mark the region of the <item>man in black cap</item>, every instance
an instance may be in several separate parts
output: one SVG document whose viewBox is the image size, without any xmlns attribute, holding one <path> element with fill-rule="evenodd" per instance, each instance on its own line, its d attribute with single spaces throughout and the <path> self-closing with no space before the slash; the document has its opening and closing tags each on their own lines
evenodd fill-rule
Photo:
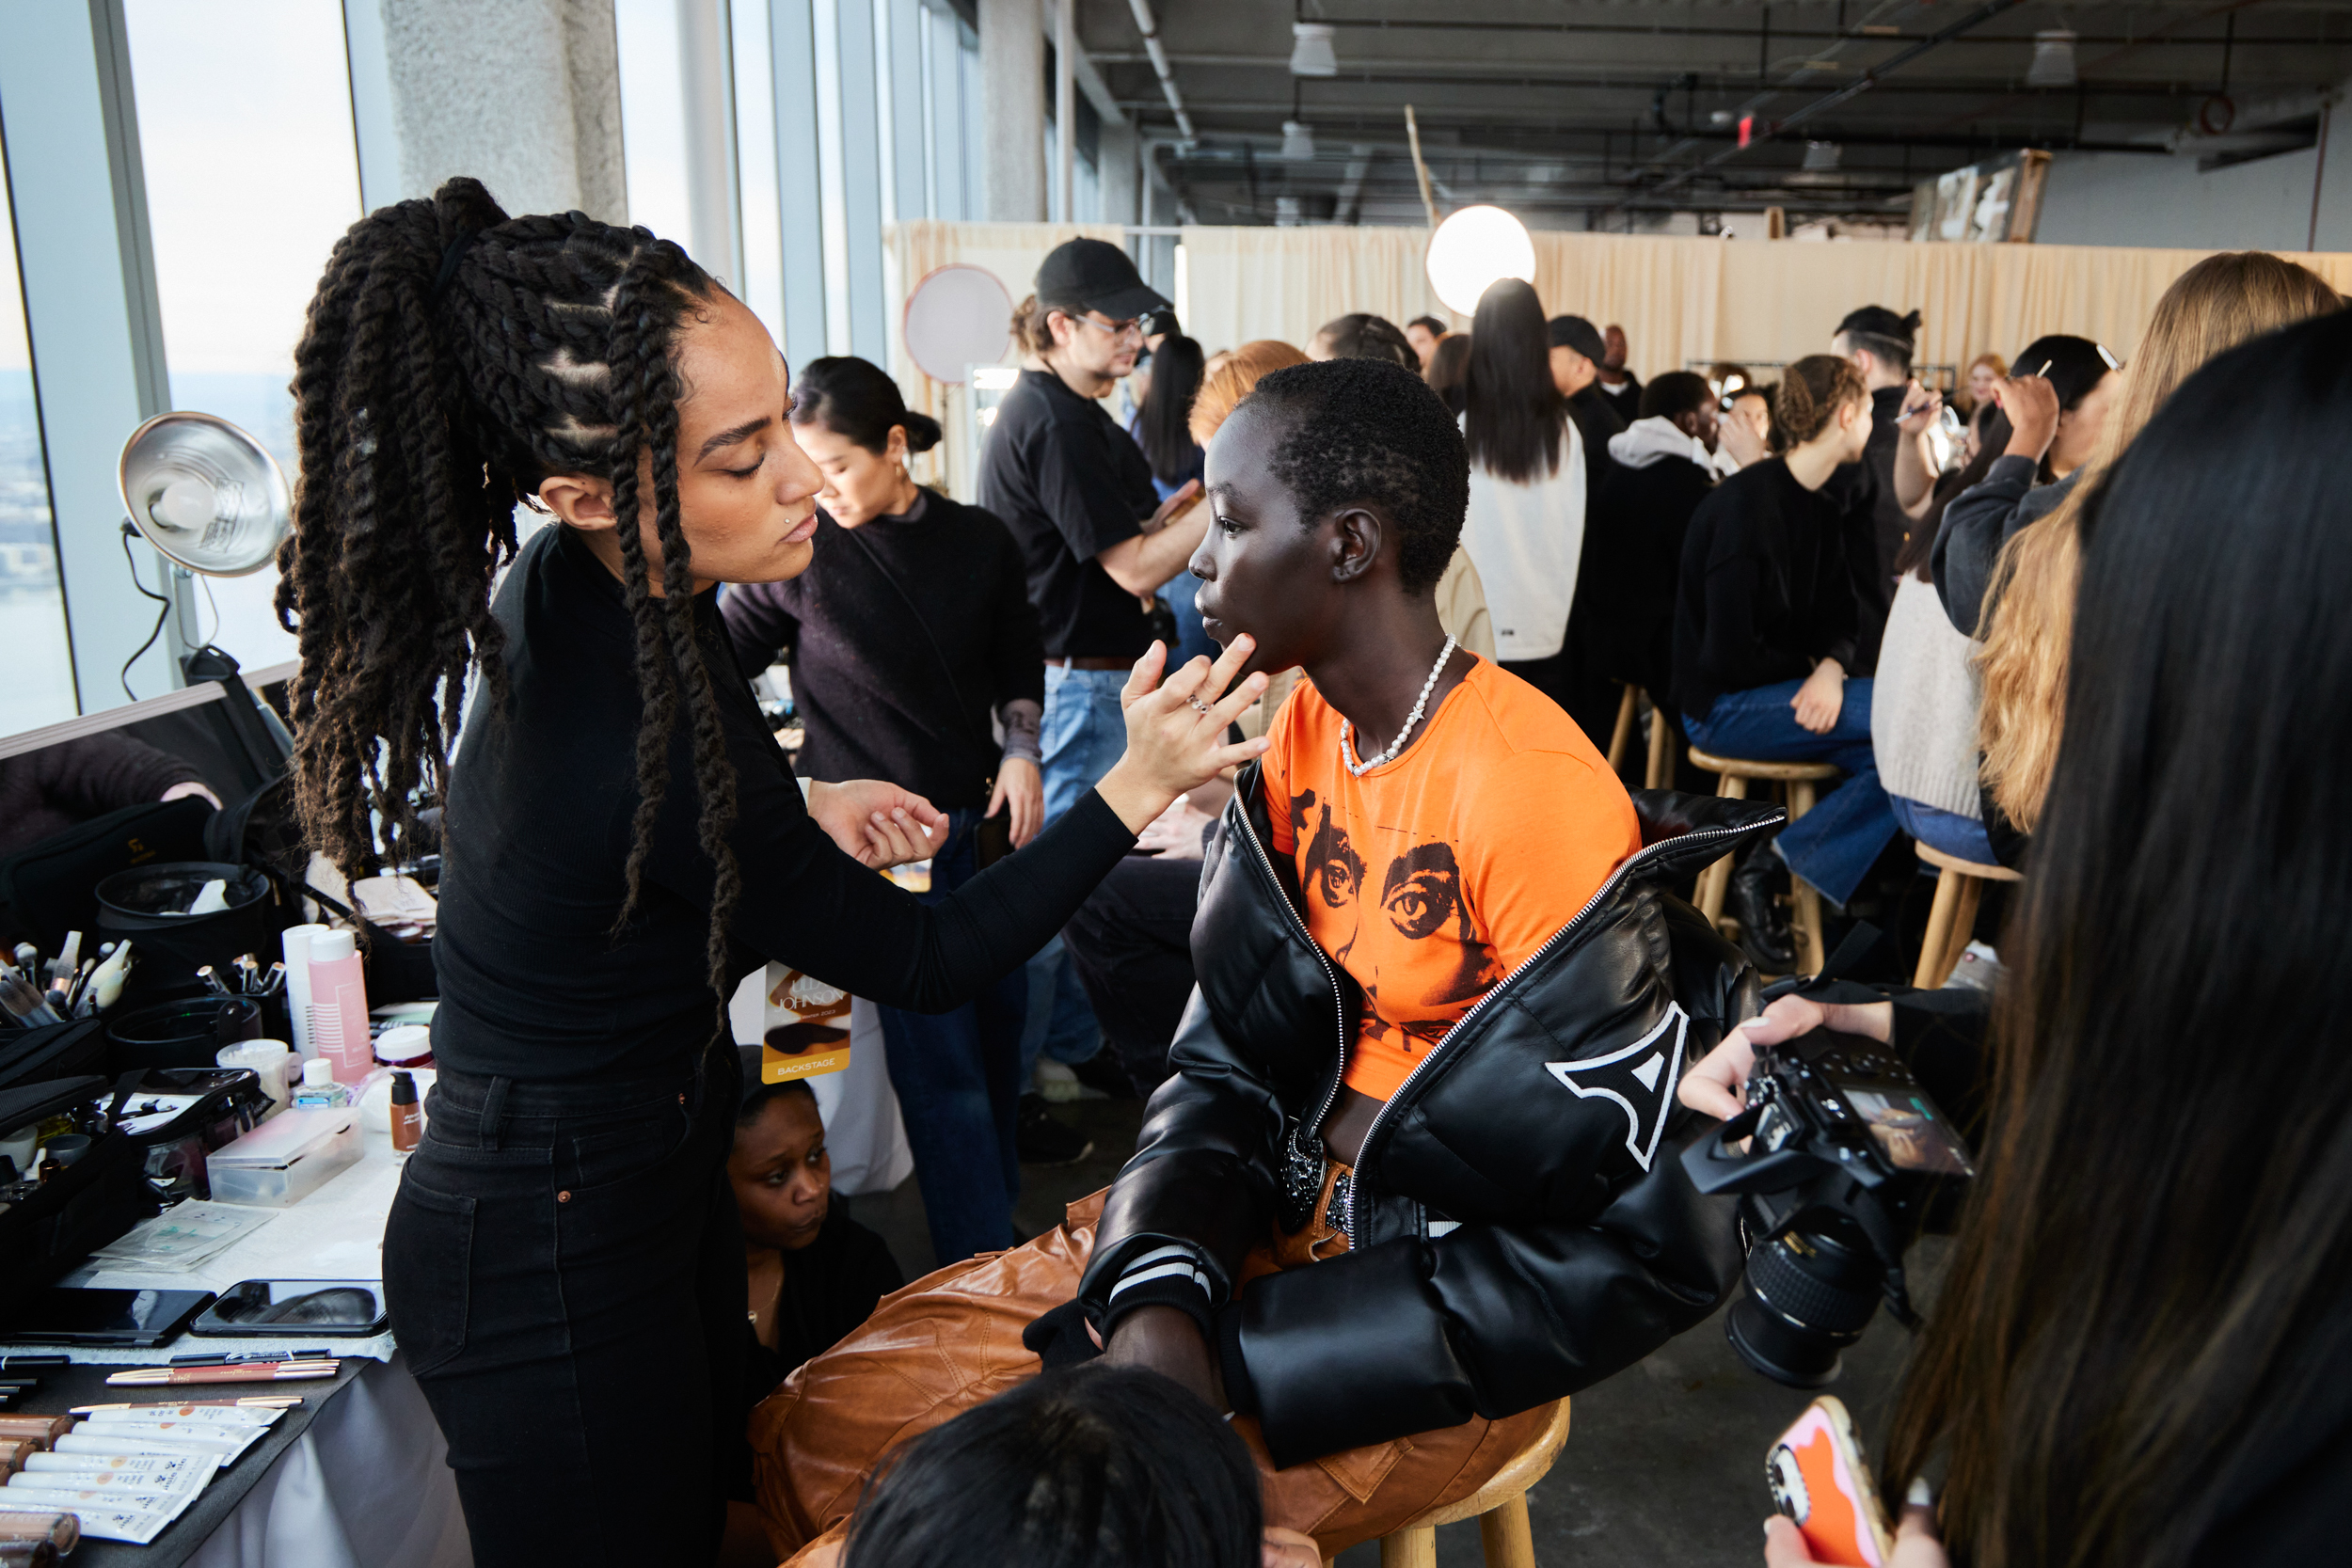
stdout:
<svg viewBox="0 0 2352 1568">
<path fill-rule="evenodd" d="M 1564 314 L 1549 321 L 1549 361 L 1555 385 L 1567 403 L 1569 415 L 1578 425 L 1588 467 L 1588 497 L 1597 494 L 1613 462 L 1608 453 L 1609 439 L 1628 427 L 1628 422 L 1598 386 L 1600 366 L 1607 353 L 1603 336 L 1586 318 Z"/>
<path fill-rule="evenodd" d="M 1153 641 L 1152 609 L 1158 589 L 1185 570 L 1208 526 L 1209 508 L 1195 505 L 1196 484 L 1160 503 L 1142 451 L 1098 402 L 1134 370 L 1151 314 L 1170 310 L 1170 303 L 1144 283 L 1123 249 L 1103 241 L 1076 238 L 1052 250 L 1036 274 L 1035 313 L 1025 319 L 1025 365 L 997 411 L 981 451 L 977 499 L 1009 527 L 1024 551 L 1029 595 L 1039 613 L 1047 668 L 1041 743 L 1048 826 L 1104 777 L 1124 750 L 1126 732 L 1120 696 L 1131 667 Z M 1090 1011 L 1057 940 L 1032 962 L 1033 998 L 1050 978 L 1055 998 L 1050 1027 L 1034 1016 L 1025 1038 L 1025 1074 L 1041 1047 L 1060 1061 L 1082 1060 L 1099 1039 Z M 1040 1105 L 1024 1104 L 1024 1157 L 1036 1161 L 1055 1140 Z"/>
<path fill-rule="evenodd" d="M 1915 309 L 1903 316 L 1875 304 L 1855 309 L 1842 319 L 1832 340 L 1832 351 L 1857 366 L 1872 397 L 1873 430 L 1861 462 L 1837 468 L 1825 492 L 1845 503 L 1855 536 L 1850 547 L 1850 559 L 1871 563 L 1868 575 L 1855 583 L 1860 610 L 1854 674 L 1873 672 L 1892 596 L 1895 557 L 1901 551 L 1912 520 L 1902 512 L 1892 479 L 1896 450 L 1901 439 L 1899 425 L 1907 404 L 1926 398 L 1911 372 L 1921 313 Z"/>
</svg>

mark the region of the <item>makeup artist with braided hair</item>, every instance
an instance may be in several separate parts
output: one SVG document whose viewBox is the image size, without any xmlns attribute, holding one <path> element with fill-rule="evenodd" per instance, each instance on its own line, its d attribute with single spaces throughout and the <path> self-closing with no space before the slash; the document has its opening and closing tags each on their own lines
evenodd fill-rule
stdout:
<svg viewBox="0 0 2352 1568">
<path fill-rule="evenodd" d="M 310 309 L 294 383 L 301 462 L 294 533 L 280 553 L 280 614 L 299 631 L 294 778 L 310 841 L 351 875 L 377 863 L 378 829 L 405 822 L 421 792 L 445 800 L 435 1048 L 440 1069 L 428 1134 L 405 1168 L 384 1243 L 395 1331 L 447 1439 L 477 1562 L 709 1563 L 721 1537 L 723 1448 L 739 1443 L 743 1254 L 724 1170 L 738 1071 L 723 1005 L 737 979 L 769 958 L 889 1006 L 938 1010 L 968 998 L 1041 946 L 1174 796 L 1263 748 L 1223 745 L 1225 726 L 1264 686 L 1255 675 L 1216 702 L 1248 649 L 1167 674 L 1155 644 L 1126 687 L 1127 755 L 1035 845 L 929 906 L 872 872 L 926 854 L 943 814 L 889 783 L 796 786 L 739 674 L 714 602 L 715 583 L 779 580 L 810 568 L 820 476 L 791 437 L 787 371 L 760 323 L 672 244 L 576 214 L 509 218 L 471 179 L 365 217 L 337 245 Z M 517 548 L 516 503 L 551 519 Z"/>
</svg>

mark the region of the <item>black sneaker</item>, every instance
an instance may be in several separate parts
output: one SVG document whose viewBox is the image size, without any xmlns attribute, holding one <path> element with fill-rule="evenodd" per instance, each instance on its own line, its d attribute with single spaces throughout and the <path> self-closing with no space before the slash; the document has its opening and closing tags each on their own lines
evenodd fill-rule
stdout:
<svg viewBox="0 0 2352 1568">
<path fill-rule="evenodd" d="M 1093 1143 L 1083 1132 L 1053 1117 L 1042 1097 L 1032 1093 L 1021 1095 L 1018 1110 L 1017 1150 L 1021 1163 L 1044 1166 L 1069 1165 L 1082 1161 L 1093 1151 Z"/>
</svg>

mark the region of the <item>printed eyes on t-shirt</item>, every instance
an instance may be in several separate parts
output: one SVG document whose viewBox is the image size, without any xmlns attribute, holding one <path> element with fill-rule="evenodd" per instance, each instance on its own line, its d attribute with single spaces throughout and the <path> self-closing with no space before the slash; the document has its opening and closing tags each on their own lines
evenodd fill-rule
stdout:
<svg viewBox="0 0 2352 1568">
<path fill-rule="evenodd" d="M 1385 878 L 1381 906 L 1394 927 L 1408 940 L 1419 941 L 1438 933 L 1456 914 L 1460 907 L 1458 868 L 1451 845 L 1440 842 L 1417 845 L 1391 863 Z"/>
</svg>

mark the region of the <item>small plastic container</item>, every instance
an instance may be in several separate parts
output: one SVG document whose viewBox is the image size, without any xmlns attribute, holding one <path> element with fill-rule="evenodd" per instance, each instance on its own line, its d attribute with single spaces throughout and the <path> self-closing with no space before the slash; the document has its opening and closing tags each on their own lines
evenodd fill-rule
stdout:
<svg viewBox="0 0 2352 1568">
<path fill-rule="evenodd" d="M 377 1061 L 387 1067 L 406 1069 L 431 1069 L 435 1067 L 430 1027 L 419 1024 L 394 1024 L 385 1029 L 373 1041 L 373 1053 Z"/>
<path fill-rule="evenodd" d="M 333 1064 L 323 1057 L 314 1057 L 303 1064 L 298 1083 L 289 1086 L 294 1106 L 304 1109 L 339 1109 L 352 1105 L 356 1098 L 348 1086 L 338 1082 L 333 1075 Z"/>
<path fill-rule="evenodd" d="M 297 1202 L 361 1157 L 360 1117 L 355 1107 L 316 1110 L 289 1109 L 207 1157 L 214 1200 L 259 1206 L 282 1207 Z"/>
</svg>

